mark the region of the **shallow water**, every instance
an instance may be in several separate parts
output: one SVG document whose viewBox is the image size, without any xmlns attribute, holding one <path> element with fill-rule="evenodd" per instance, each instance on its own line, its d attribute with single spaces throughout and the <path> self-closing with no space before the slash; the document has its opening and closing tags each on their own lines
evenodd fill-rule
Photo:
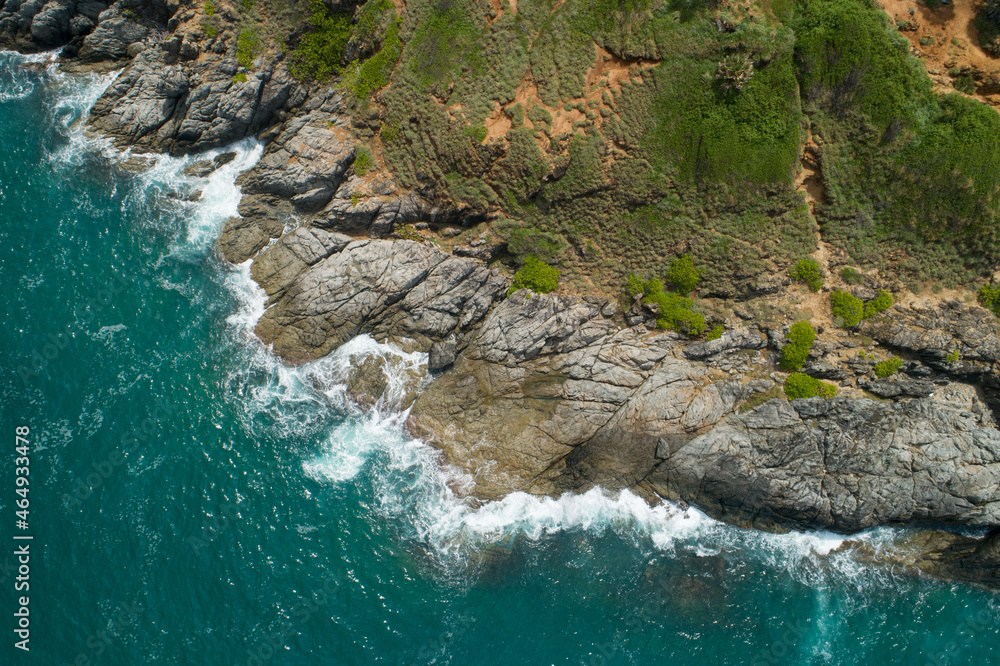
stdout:
<svg viewBox="0 0 1000 666">
<path fill-rule="evenodd" d="M 44 57 L 0 53 L 0 264 L 4 320 L 0 358 L 6 377 L 1 420 L 11 450 L 0 458 L 0 538 L 9 563 L 14 542 L 14 428 L 24 424 L 31 429 L 31 652 L 13 649 L 14 576 L 0 554 L 0 614 L 5 620 L 2 663 L 55 664 L 714 664 L 997 663 L 1000 609 L 995 596 L 966 587 L 899 576 L 887 569 L 867 569 L 833 550 L 844 538 L 826 533 L 772 535 L 725 526 L 692 509 L 649 507 L 633 495 L 598 492 L 555 500 L 516 495 L 475 509 L 449 490 L 467 480 L 445 467 L 432 449 L 406 436 L 396 395 L 366 415 L 344 398 L 342 382 L 353 358 L 376 354 L 399 357 L 399 372 L 426 364 L 425 355 L 402 353 L 363 336 L 325 359 L 297 368 L 283 367 L 251 333 L 265 300 L 249 279 L 249 266 L 230 267 L 212 256 L 212 243 L 239 200 L 235 177 L 256 162 L 263 148 L 252 140 L 230 147 L 239 157 L 206 179 L 185 176 L 182 169 L 197 158 L 156 157 L 139 173 L 120 168 L 126 156 L 85 133 L 79 121 L 113 77 L 70 77 L 45 64 Z M 880 548 L 898 533 L 884 528 L 860 536 Z"/>
</svg>

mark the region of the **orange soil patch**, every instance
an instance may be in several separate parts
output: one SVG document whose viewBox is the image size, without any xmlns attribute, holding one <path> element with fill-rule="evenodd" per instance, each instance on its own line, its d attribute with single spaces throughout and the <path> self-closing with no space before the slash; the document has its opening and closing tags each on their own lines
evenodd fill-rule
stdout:
<svg viewBox="0 0 1000 666">
<path fill-rule="evenodd" d="M 993 74 L 1000 82 L 1000 61 L 991 57 L 979 47 L 980 35 L 974 24 L 978 4 L 973 0 L 954 0 L 934 10 L 913 0 L 881 0 L 881 5 L 894 22 L 905 21 L 917 29 L 900 31 L 910 42 L 913 53 L 920 58 L 939 92 L 957 92 L 953 87 L 953 80 L 947 72 L 954 68 L 969 67 L 978 83 Z M 970 96 L 1000 107 L 1000 97 L 995 90 L 984 90 L 983 93 Z M 932 44 L 921 44 L 920 40 L 928 37 L 934 39 Z"/>
</svg>

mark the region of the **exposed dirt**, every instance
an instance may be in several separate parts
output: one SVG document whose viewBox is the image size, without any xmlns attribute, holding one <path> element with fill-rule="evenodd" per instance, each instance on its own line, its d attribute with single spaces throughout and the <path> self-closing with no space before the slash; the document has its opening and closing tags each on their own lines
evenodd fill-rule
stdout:
<svg viewBox="0 0 1000 666">
<path fill-rule="evenodd" d="M 979 3 L 975 0 L 954 0 L 933 10 L 921 2 L 910 0 L 881 0 L 880 4 L 895 24 L 906 28 L 899 31 L 910 41 L 913 53 L 922 61 L 938 92 L 957 92 L 953 85 L 955 78 L 950 72 L 972 75 L 978 90 L 970 96 L 1000 107 L 1000 60 L 993 58 L 980 48 L 980 34 L 974 25 Z"/>
</svg>

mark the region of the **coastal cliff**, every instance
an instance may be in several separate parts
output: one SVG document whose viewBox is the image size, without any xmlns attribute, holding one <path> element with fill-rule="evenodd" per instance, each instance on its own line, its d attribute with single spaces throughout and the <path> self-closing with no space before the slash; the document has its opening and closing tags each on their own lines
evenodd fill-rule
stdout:
<svg viewBox="0 0 1000 666">
<path fill-rule="evenodd" d="M 655 66 L 667 59 L 666 44 L 597 26 L 574 52 L 581 62 L 550 63 L 533 51 L 526 56 L 533 81 L 517 69 L 508 81 L 493 81 L 496 107 L 477 109 L 466 78 L 450 90 L 444 73 L 425 87 L 432 101 L 400 107 L 417 74 L 399 64 L 391 86 L 374 98 L 346 68 L 335 81 L 303 75 L 295 52 L 268 47 L 265 36 L 248 37 L 247 7 L 144 2 L 78 3 L 11 0 L 0 13 L 0 44 L 30 50 L 61 47 L 67 68 L 123 69 L 93 109 L 88 124 L 122 148 L 190 155 L 254 135 L 266 144 L 259 163 L 242 177 L 241 216 L 228 221 L 216 245 L 221 258 L 237 264 L 252 260 L 251 275 L 268 297 L 255 333 L 289 364 L 315 361 L 361 333 L 427 354 L 432 380 L 411 404 L 408 427 L 474 480 L 467 493 L 486 501 L 517 491 L 543 495 L 627 487 L 653 503 L 661 498 L 693 504 L 721 520 L 764 529 L 829 529 L 847 534 L 878 525 L 1000 528 L 1000 438 L 994 414 L 1000 382 L 1000 336 L 994 314 L 962 297 L 996 260 L 991 246 L 974 255 L 981 222 L 958 223 L 937 267 L 921 273 L 931 238 L 898 233 L 898 257 L 879 265 L 854 228 L 844 230 L 850 214 L 882 244 L 890 221 L 883 202 L 847 206 L 844 181 L 861 176 L 843 152 L 852 140 L 878 158 L 889 126 L 864 128 L 878 139 L 837 136 L 846 122 L 817 107 L 810 122 L 800 109 L 763 144 L 740 148 L 748 164 L 770 149 L 783 159 L 776 177 L 729 172 L 715 152 L 695 157 L 696 180 L 683 180 L 684 155 L 656 153 L 647 141 L 650 95 L 676 92 Z M 996 533 L 980 540 L 932 530 L 913 542 L 913 570 L 997 587 Z M 401 12 L 382 2 L 365 36 L 357 31 L 370 4 L 326 7 L 355 21 L 341 60 L 371 62 L 402 37 L 420 43 L 423 4 Z M 649 288 L 625 292 L 625 275 L 662 272 L 666 257 L 692 256 L 702 270 L 693 309 L 702 327 L 664 325 L 664 307 Z M 785 26 L 773 16 L 761 14 L 753 25 L 775 44 L 743 47 L 784 96 L 768 103 L 773 110 L 799 98 Z M 818 334 L 798 368 L 809 377 L 838 383 L 839 396 L 789 400 L 781 388 L 789 374 L 781 362 L 795 322 L 812 318 Z M 515 271 L 531 256 L 562 267 L 562 281 L 554 294 L 513 288 Z M 836 320 L 825 301 L 834 290 L 872 304 L 882 291 L 896 293 L 895 302 L 849 325 Z M 789 271 L 797 257 L 817 257 L 823 292 L 798 284 Z M 913 281 L 961 274 L 967 291 L 926 294 Z M 793 176 L 822 164 L 825 201 L 800 190 Z M 515 11 L 487 9 L 493 45 Z M 899 359 L 898 373 L 876 372 L 886 357 Z M 434 72 L 461 66 L 429 58 Z M 809 126 L 810 141 L 800 147 L 799 122 Z M 837 267 L 864 266 L 851 281 Z M 990 199 L 971 185 L 957 195 Z M 669 158 L 682 166 L 661 170 L 655 160 Z M 736 174 L 752 181 L 744 190 L 731 185 Z M 722 26 L 711 39 L 738 32 Z M 357 373 L 382 373 L 374 364 Z"/>
</svg>

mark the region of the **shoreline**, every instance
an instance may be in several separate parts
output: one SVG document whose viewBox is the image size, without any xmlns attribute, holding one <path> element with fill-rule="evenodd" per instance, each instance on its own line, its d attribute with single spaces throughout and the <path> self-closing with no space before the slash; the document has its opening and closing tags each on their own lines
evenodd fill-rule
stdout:
<svg viewBox="0 0 1000 666">
<path fill-rule="evenodd" d="M 549 436 L 556 446 L 577 439 L 569 451 L 558 447 L 539 456 L 531 449 L 519 452 L 511 448 L 518 436 L 507 435 L 507 454 L 538 458 L 544 463 L 540 472 L 525 475 L 532 484 L 558 464 L 570 472 L 546 479 L 550 489 L 545 494 L 579 491 L 602 484 L 588 477 L 583 464 L 623 486 L 637 488 L 648 498 L 669 496 L 671 485 L 665 493 L 642 485 L 648 476 L 634 471 L 651 460 L 657 468 L 697 440 L 701 446 L 717 425 L 731 418 L 745 424 L 748 419 L 738 415 L 739 406 L 755 394 L 763 394 L 775 387 L 773 380 L 760 378 L 746 397 L 726 376 L 745 386 L 753 382 L 739 381 L 755 372 L 738 356 L 750 350 L 767 370 L 778 345 L 772 332 L 749 328 L 729 330 L 720 343 L 686 343 L 680 335 L 648 332 L 648 318 L 632 328 L 623 327 L 616 304 L 562 296 L 501 297 L 509 285 L 503 275 L 480 267 L 482 258 L 445 253 L 412 240 L 379 240 L 380 230 L 371 230 L 388 203 L 390 232 L 399 219 L 433 216 L 431 203 L 406 200 L 407 194 L 381 194 L 386 188 L 349 172 L 356 155 L 336 129 L 318 123 L 336 107 L 335 92 L 310 110 L 309 98 L 302 103 L 307 121 L 295 128 L 296 115 L 284 120 L 282 128 L 266 132 L 270 137 L 262 161 L 278 152 L 273 145 L 295 156 L 294 149 L 306 150 L 318 135 L 323 141 L 318 160 L 326 171 L 312 170 L 284 173 L 281 163 L 258 165 L 242 181 L 251 181 L 251 202 L 244 187 L 243 204 L 255 206 L 256 216 L 232 219 L 220 239 L 220 254 L 229 259 L 255 247 L 256 280 L 269 295 L 269 306 L 283 307 L 293 321 L 309 314 L 318 299 L 298 297 L 310 285 L 329 297 L 329 279 L 343 279 L 343 288 L 389 275 L 393 280 L 351 294 L 346 303 L 373 298 L 376 305 L 296 333 L 288 349 L 293 362 L 323 351 L 333 338 L 333 348 L 360 332 L 372 332 L 437 357 L 439 389 L 417 405 L 410 426 L 423 431 L 430 441 L 454 428 L 447 415 L 436 412 L 446 402 L 450 390 L 488 376 L 499 384 L 482 394 L 465 394 L 459 401 L 480 411 L 468 420 L 496 418 L 497 427 L 506 429 L 504 408 L 488 412 L 498 396 L 520 406 L 525 427 L 573 428 L 588 420 L 584 430 L 562 440 Z M 315 204 L 315 187 L 283 199 L 290 179 L 292 192 L 330 179 L 343 179 L 329 195 L 334 202 L 346 184 L 343 200 L 365 194 L 366 201 L 378 199 L 378 207 L 370 206 L 363 215 L 371 241 L 359 241 L 321 225 L 303 226 L 284 234 L 289 219 L 297 214 L 295 196 L 310 195 L 307 207 Z M 686 409 L 702 396 L 693 413 L 709 415 L 690 429 L 686 423 L 669 442 L 662 427 L 646 433 L 627 423 L 649 423 L 658 405 L 628 405 L 643 385 L 656 392 L 679 381 Z M 638 439 L 631 448 L 646 450 L 644 459 L 632 461 L 632 469 L 617 469 L 615 459 L 604 471 L 592 461 L 571 459 L 581 446 L 592 445 L 597 463 L 615 455 L 599 448 L 622 443 L 622 433 Z M 878 320 L 865 329 L 876 341 L 895 341 L 894 349 L 908 349 L 901 341 L 911 330 L 895 321 Z M 480 441 L 482 432 L 474 432 L 466 442 L 442 446 L 452 464 L 468 465 L 476 454 L 460 447 Z M 550 402 L 598 402 L 591 399 L 597 389 L 609 392 L 603 405 L 582 413 L 573 405 L 563 414 L 551 414 Z M 602 428 L 627 409 L 640 409 L 639 415 L 603 438 L 610 444 L 594 439 Z M 992 359 L 974 348 L 964 358 L 973 366 L 967 374 L 973 376 L 989 370 Z M 982 421 L 990 412 L 978 395 L 962 395 L 984 426 L 996 430 L 991 421 Z M 263 339 L 273 342 L 287 333 L 288 326 L 274 315 Z M 302 347 L 306 355 L 296 359 L 295 345 L 318 330 L 326 334 L 319 344 Z M 655 378 L 669 357 L 672 370 L 694 373 L 665 382 Z M 776 522 L 759 521 L 759 512 L 749 512 L 760 525 L 787 529 L 789 517 L 779 514 Z M 493 499 L 531 486 L 496 488 Z M 770 405 L 780 412 L 782 399 L 765 403 L 750 412 L 751 416 Z M 970 307 L 938 305 L 970 317 Z M 335 209 L 343 223 L 357 224 L 355 218 Z M 775 416 L 784 428 L 792 415 L 786 411 Z M 930 398 L 902 396 L 901 405 Z M 571 489 L 564 484 L 575 477 L 584 483 Z M 678 492 L 676 500 L 704 503 Z M 606 363 L 601 375 L 593 374 L 596 362 Z M 526 472 L 518 463 L 508 470 L 518 475 Z M 510 331 L 526 331 L 525 337 L 511 339 Z M 928 351 L 910 343 L 914 355 Z M 625 486 L 621 481 L 638 477 L 639 481 Z M 738 525 L 740 512 L 727 517 Z M 492 441 L 489 448 L 500 448 L 500 442 Z M 704 377 L 715 378 L 715 382 L 702 383 Z M 821 530 L 832 525 L 812 524 Z M 592 424 L 607 416 L 595 429 Z M 686 410 L 673 421 L 683 420 Z M 921 314 L 911 309 L 911 318 Z M 619 358 L 601 358 L 602 353 Z M 647 394 L 646 403 L 656 402 Z M 700 345 L 695 354 L 688 349 Z"/>
</svg>

